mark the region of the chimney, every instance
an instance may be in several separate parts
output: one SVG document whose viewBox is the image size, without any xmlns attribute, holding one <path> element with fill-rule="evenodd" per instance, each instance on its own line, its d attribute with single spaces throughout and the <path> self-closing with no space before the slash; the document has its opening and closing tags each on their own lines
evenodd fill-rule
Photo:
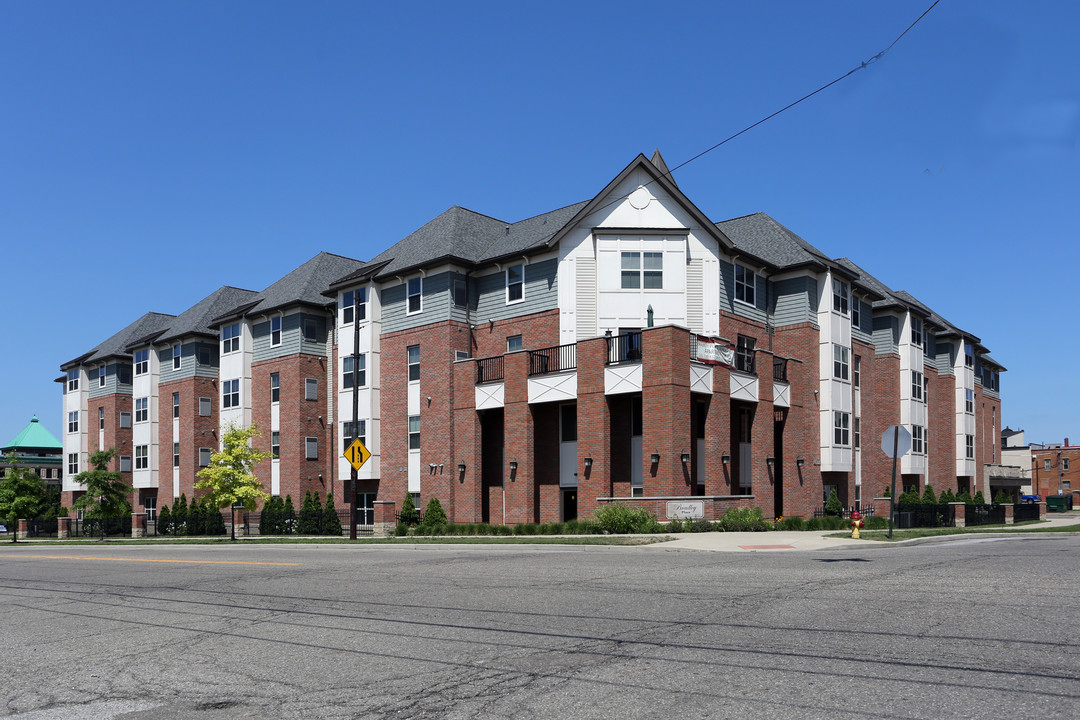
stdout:
<svg viewBox="0 0 1080 720">
<path fill-rule="evenodd" d="M 1070 443 L 1069 444 L 1069 439 L 1070 438 L 1066 437 L 1064 439 L 1064 445 L 1065 447 L 1069 447 Z"/>
</svg>

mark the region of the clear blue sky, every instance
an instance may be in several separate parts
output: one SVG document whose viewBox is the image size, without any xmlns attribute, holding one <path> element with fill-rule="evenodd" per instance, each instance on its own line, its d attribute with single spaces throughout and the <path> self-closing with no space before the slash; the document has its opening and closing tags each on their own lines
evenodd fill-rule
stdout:
<svg viewBox="0 0 1080 720">
<path fill-rule="evenodd" d="M 149 310 L 178 314 L 223 284 L 259 291 L 322 249 L 365 260 L 454 204 L 511 222 L 592 197 L 636 155 L 659 148 L 672 167 L 844 73 L 888 46 L 933 0 L 615 3 L 87 2 L 0 2 L 0 240 L 4 249 L 3 342 L 0 358 L 0 443 L 10 440 L 35 413 L 60 437 L 59 368 Z M 676 172 L 679 186 L 715 221 L 763 210 L 832 256 L 849 256 L 893 288 L 907 290 L 958 326 L 979 336 L 1002 365 L 1003 423 L 1027 430 L 1029 441 L 1079 440 L 1076 310 L 1080 195 L 1080 6 L 1070 0 L 1029 3 L 943 0 L 880 61 Z"/>
</svg>

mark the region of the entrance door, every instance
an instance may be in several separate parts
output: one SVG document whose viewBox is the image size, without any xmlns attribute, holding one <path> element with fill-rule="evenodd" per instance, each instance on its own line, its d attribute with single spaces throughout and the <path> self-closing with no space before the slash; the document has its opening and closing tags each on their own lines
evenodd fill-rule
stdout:
<svg viewBox="0 0 1080 720">
<path fill-rule="evenodd" d="M 560 486 L 564 488 L 574 488 L 578 487 L 577 430 L 577 423 L 576 404 L 568 404 L 560 406 Z"/>
<path fill-rule="evenodd" d="M 357 504 L 356 508 L 357 516 L 357 524 L 370 526 L 374 524 L 374 502 L 376 498 L 376 493 L 359 493 L 357 497 Z"/>
<path fill-rule="evenodd" d="M 643 436 L 642 397 L 634 397 L 631 401 L 631 482 L 632 496 L 637 497 L 643 496 Z"/>
<path fill-rule="evenodd" d="M 738 471 L 740 494 L 750 494 L 752 490 L 752 434 L 753 412 L 750 408 L 738 407 L 738 432 L 739 466 Z"/>
<path fill-rule="evenodd" d="M 564 522 L 577 519 L 577 490 L 570 488 L 564 488 L 561 493 L 562 497 L 562 521 Z"/>
</svg>

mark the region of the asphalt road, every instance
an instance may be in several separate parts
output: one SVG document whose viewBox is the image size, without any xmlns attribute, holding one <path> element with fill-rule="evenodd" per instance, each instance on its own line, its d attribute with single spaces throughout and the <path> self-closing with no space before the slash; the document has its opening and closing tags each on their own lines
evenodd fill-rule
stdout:
<svg viewBox="0 0 1080 720">
<path fill-rule="evenodd" d="M 1030 538 L 962 539 L 900 547 L 761 553 L 668 552 L 639 548 L 520 546 L 243 546 L 23 545 L 0 548 L 0 622 L 6 659 L 0 713 L 31 720 L 82 718 L 805 718 L 1074 718 L 1080 715 L 1080 645 L 1074 605 L 1080 590 L 1080 537 Z"/>
</svg>

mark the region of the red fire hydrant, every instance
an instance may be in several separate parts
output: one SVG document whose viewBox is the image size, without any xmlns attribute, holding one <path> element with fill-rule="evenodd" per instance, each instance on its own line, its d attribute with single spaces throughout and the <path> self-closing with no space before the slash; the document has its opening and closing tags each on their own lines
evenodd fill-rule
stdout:
<svg viewBox="0 0 1080 720">
<path fill-rule="evenodd" d="M 851 513 L 852 539 L 859 539 L 860 535 L 859 531 L 865 524 L 861 517 L 860 513 L 856 509 Z"/>
</svg>

